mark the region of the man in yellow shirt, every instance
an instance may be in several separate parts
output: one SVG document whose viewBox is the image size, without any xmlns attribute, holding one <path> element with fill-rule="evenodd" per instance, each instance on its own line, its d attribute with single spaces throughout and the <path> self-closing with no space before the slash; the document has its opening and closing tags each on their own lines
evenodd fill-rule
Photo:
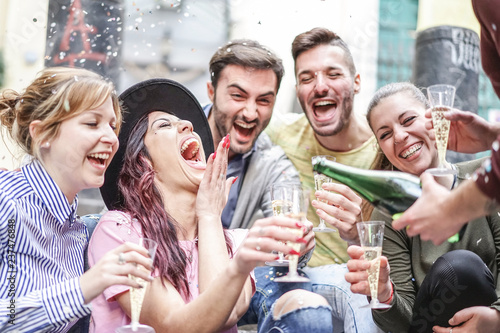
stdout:
<svg viewBox="0 0 500 333">
<path fill-rule="evenodd" d="M 266 130 L 272 141 L 281 146 L 298 171 L 302 184 L 314 193 L 314 180 L 311 162 L 311 157 L 317 155 L 330 155 L 335 157 L 337 162 L 361 168 L 370 168 L 377 153 L 376 140 L 364 116 L 355 114 L 353 110 L 354 97 L 360 90 L 360 76 L 356 71 L 351 53 L 344 41 L 335 33 L 324 28 L 316 28 L 296 36 L 292 45 L 292 53 L 295 63 L 296 93 L 304 114 L 290 114 L 274 118 Z M 323 188 L 332 192 L 315 192 L 323 199 L 328 199 L 328 204 L 313 200 L 310 205 L 307 217 L 316 227 L 319 223 L 318 213 L 330 227 L 334 227 L 338 232 L 324 233 L 316 232 L 316 246 L 309 264 L 303 270 L 311 280 L 313 291 L 324 296 L 332 307 L 332 315 L 335 331 L 352 332 L 382 332 L 373 321 L 370 309 L 359 307 L 368 303 L 366 297 L 354 294 L 350 290 L 350 285 L 345 280 L 348 243 L 359 244 L 356 222 L 361 221 L 361 198 L 348 187 L 342 184 L 325 184 Z"/>
<path fill-rule="evenodd" d="M 281 146 L 300 174 L 302 184 L 314 193 L 314 181 L 311 161 L 311 157 L 317 155 L 330 155 L 335 157 L 337 162 L 361 168 L 370 168 L 377 152 L 375 147 L 376 141 L 367 123 L 366 118 L 353 112 L 354 96 L 360 91 L 361 83 L 360 76 L 356 71 L 351 53 L 344 41 L 335 33 L 323 28 L 315 28 L 296 37 L 292 45 L 292 53 L 295 63 L 296 90 L 297 96 L 304 113 L 299 115 L 295 114 L 288 114 L 272 121 L 266 132 L 274 143 Z M 316 210 L 332 226 L 338 229 L 338 232 L 324 233 L 316 232 L 316 247 L 309 263 L 310 267 L 348 262 L 347 242 L 358 243 L 357 232 L 355 222 L 361 221 L 360 198 L 346 186 L 330 185 L 335 192 L 328 194 L 328 205 L 315 200 L 311 203 L 307 217 L 316 227 L 320 221 Z"/>
</svg>

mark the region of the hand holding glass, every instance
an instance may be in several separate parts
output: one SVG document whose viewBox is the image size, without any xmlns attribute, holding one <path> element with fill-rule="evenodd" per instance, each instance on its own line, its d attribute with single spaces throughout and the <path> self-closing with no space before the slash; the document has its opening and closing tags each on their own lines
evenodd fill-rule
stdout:
<svg viewBox="0 0 500 333">
<path fill-rule="evenodd" d="M 446 161 L 446 155 L 450 126 L 450 121 L 444 117 L 444 113 L 450 111 L 453 105 L 455 94 L 455 87 L 450 85 L 442 84 L 429 86 L 427 89 L 428 96 L 432 111 L 431 111 L 436 143 L 438 151 L 439 164 L 437 168 L 432 168 L 425 171 L 435 176 L 443 176 L 457 173 L 457 171 L 448 167 L 448 163 Z"/>
<path fill-rule="evenodd" d="M 310 191 L 303 191 L 301 186 L 298 184 L 293 186 L 289 190 L 292 204 L 289 212 L 284 215 L 295 219 L 299 222 L 304 223 L 306 220 L 306 216 L 309 204 L 309 195 Z M 287 275 L 275 279 L 276 282 L 306 282 L 311 281 L 306 277 L 299 275 L 297 270 L 299 255 L 293 255 L 289 254 L 289 271 Z M 300 252 L 302 244 L 294 241 L 287 241 L 287 245 L 293 248 L 296 252 Z M 296 233 L 298 237 L 304 237 L 304 232 L 302 228 L 285 228 L 290 232 Z"/>
<path fill-rule="evenodd" d="M 323 174 L 313 171 L 314 176 L 315 188 L 316 191 L 323 191 L 328 192 L 321 187 L 325 183 L 332 183 L 333 179 Z M 320 217 L 319 220 L 320 222 L 318 226 L 313 228 L 313 231 L 318 232 L 335 232 L 336 230 L 326 226 L 325 220 Z M 313 162 L 320 158 L 323 158 L 330 161 L 336 161 L 335 157 L 327 155 L 318 155 L 312 157 L 312 162 Z M 324 200 L 319 201 L 326 203 L 328 202 Z"/>
<path fill-rule="evenodd" d="M 131 314 L 131 324 L 117 328 L 115 332 L 118 333 L 128 333 L 132 332 L 137 333 L 155 333 L 155 329 L 147 325 L 139 324 L 140 313 L 141 311 L 142 305 L 148 284 L 148 281 L 129 275 L 129 279 L 130 278 L 138 282 L 143 288 L 130 288 Z M 155 252 L 156 254 L 157 243 L 153 240 L 145 238 L 139 238 L 139 245 L 144 247 L 148 252 L 151 259 L 154 260 Z M 142 269 L 139 266 L 138 269 Z"/>
<path fill-rule="evenodd" d="M 370 288 L 371 299 L 370 303 L 360 307 L 364 308 L 366 307 L 374 309 L 385 309 L 391 306 L 378 301 L 378 287 L 380 267 L 380 258 L 382 251 L 383 238 L 385 222 L 381 221 L 369 221 L 367 222 L 358 222 L 357 227 L 361 245 L 364 251 L 364 259 L 370 261 L 371 265 L 367 272 L 368 272 L 368 280 Z"/>
<path fill-rule="evenodd" d="M 291 200 L 291 189 L 299 183 L 284 182 L 280 182 L 272 185 L 270 189 L 271 198 L 272 202 L 273 216 L 284 216 L 290 212 L 292 203 Z M 265 262 L 266 265 L 273 266 L 288 266 L 289 264 L 288 260 L 284 258 L 284 254 L 282 252 L 278 252 L 278 259 L 273 261 L 269 261 Z"/>
</svg>

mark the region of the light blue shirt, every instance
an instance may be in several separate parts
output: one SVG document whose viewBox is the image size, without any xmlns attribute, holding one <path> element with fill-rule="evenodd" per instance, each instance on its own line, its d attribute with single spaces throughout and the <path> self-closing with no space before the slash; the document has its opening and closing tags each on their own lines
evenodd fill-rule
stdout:
<svg viewBox="0 0 500 333">
<path fill-rule="evenodd" d="M 79 281 L 79 277 L 83 274 L 84 262 L 84 250 L 88 242 L 87 227 L 76 217 L 77 197 L 71 205 L 60 189 L 38 161 L 33 161 L 17 172 L 0 171 L 0 311 L 0 332 L 66 332 L 78 319 L 90 313 L 90 308 L 85 305 Z"/>
</svg>

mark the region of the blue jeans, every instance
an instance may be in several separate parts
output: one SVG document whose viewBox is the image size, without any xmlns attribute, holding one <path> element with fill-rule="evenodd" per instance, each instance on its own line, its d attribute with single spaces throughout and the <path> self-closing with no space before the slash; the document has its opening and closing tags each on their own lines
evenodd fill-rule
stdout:
<svg viewBox="0 0 500 333">
<path fill-rule="evenodd" d="M 307 307 L 292 311 L 276 318 L 273 315 L 273 308 L 276 301 L 284 294 L 289 291 L 297 289 L 303 289 L 308 291 L 312 291 L 312 284 L 309 282 L 287 283 L 281 282 L 275 282 L 273 278 L 285 275 L 288 271 L 288 267 L 279 267 L 263 266 L 254 268 L 256 283 L 256 291 L 251 300 L 249 308 L 243 317 L 239 321 L 238 325 L 254 324 L 258 323 L 258 332 L 308 332 L 303 325 L 310 325 L 309 321 L 314 321 L 321 322 L 328 327 L 328 332 L 331 332 L 331 309 L 325 306 L 315 307 Z M 305 321 L 299 326 L 297 326 L 299 321 Z"/>
<path fill-rule="evenodd" d="M 248 311 L 239 321 L 240 325 L 257 323 L 259 333 L 264 328 L 263 323 L 272 317 L 272 307 L 275 301 L 286 292 L 299 288 L 315 292 L 325 297 L 331 307 L 331 314 L 334 332 L 359 333 L 383 332 L 374 324 L 370 308 L 358 308 L 362 305 L 369 304 L 365 295 L 353 294 L 350 290 L 350 284 L 345 280 L 344 276 L 347 271 L 346 263 L 341 265 L 328 265 L 311 268 L 307 267 L 299 271 L 309 276 L 312 282 L 302 283 L 282 283 L 274 282 L 274 277 L 282 275 L 288 271 L 288 267 L 256 267 L 254 271 L 256 280 L 256 292 L 252 298 Z M 308 321 L 322 321 L 314 316 Z M 321 314 L 325 309 L 318 309 Z"/>
<path fill-rule="evenodd" d="M 286 313 L 280 316 L 273 316 L 274 304 L 271 308 L 271 314 L 266 317 L 258 330 L 259 333 L 280 333 L 297 332 L 332 333 L 331 307 L 323 305 L 312 307 L 304 307 Z"/>
<path fill-rule="evenodd" d="M 324 266 L 312 267 L 306 267 L 302 270 L 308 275 L 312 282 L 312 288 L 313 292 L 322 295 L 328 302 L 332 308 L 332 312 L 334 332 L 357 333 L 375 333 L 383 332 L 374 322 L 370 308 L 361 308 L 359 307 L 368 303 L 366 295 L 355 294 L 350 291 L 350 284 L 345 279 L 345 274 L 348 270 L 346 264 L 333 264 Z"/>
</svg>

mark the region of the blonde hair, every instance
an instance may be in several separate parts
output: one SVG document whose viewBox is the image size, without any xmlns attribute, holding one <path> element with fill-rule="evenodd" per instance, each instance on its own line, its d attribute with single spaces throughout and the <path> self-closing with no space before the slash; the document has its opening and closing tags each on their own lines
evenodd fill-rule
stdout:
<svg viewBox="0 0 500 333">
<path fill-rule="evenodd" d="M 49 141 L 58 135 L 60 126 L 63 121 L 78 115 L 84 111 L 94 109 L 102 105 L 111 96 L 116 122 L 116 134 L 118 134 L 121 123 L 121 110 L 115 88 L 112 82 L 91 71 L 79 68 L 55 67 L 42 70 L 34 81 L 21 93 L 9 89 L 2 92 L 0 96 L 0 121 L 7 129 L 12 138 L 17 142 L 24 151 L 40 160 L 40 147 L 43 142 Z M 36 120 L 40 121 L 37 131 L 36 141 L 30 136 L 29 125 Z"/>
</svg>

